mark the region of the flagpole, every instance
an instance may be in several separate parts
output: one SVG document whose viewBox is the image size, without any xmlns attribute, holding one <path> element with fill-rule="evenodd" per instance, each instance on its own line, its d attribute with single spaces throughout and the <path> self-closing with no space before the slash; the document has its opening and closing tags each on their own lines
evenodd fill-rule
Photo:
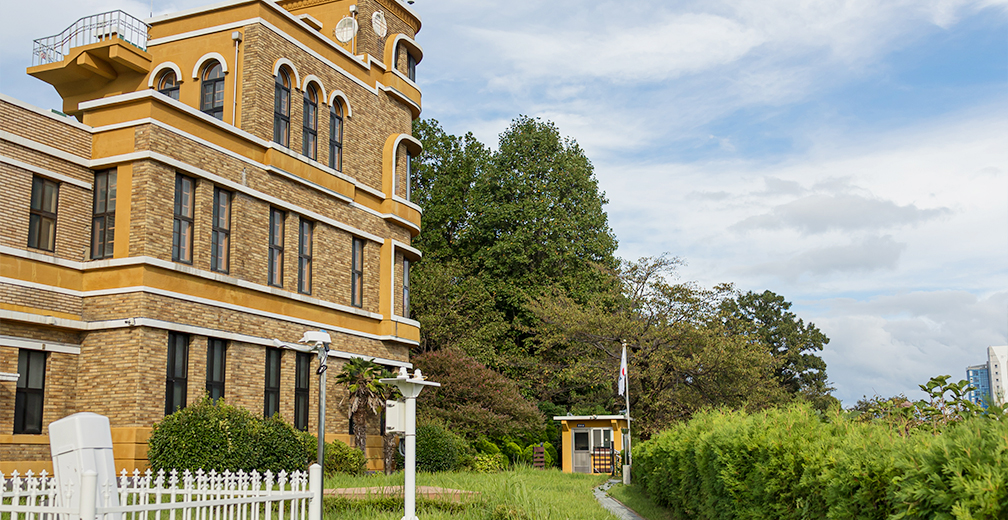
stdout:
<svg viewBox="0 0 1008 520">
<path fill-rule="evenodd" d="M 624 379 L 624 391 L 626 407 L 627 434 L 626 435 L 626 447 L 627 451 L 626 458 L 626 474 L 632 464 L 631 435 L 631 427 L 629 389 L 629 373 L 627 356 L 626 351 L 626 341 L 622 341 L 623 351 L 623 361 L 627 366 L 625 375 L 623 375 Z M 629 475 L 624 474 L 624 483 L 629 485 Z"/>
</svg>

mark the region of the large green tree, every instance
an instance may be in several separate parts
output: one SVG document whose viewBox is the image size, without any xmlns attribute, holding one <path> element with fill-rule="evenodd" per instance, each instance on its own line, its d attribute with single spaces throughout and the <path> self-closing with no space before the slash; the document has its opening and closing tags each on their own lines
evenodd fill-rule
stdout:
<svg viewBox="0 0 1008 520">
<path fill-rule="evenodd" d="M 724 325 L 734 333 L 743 335 L 764 344 L 779 362 L 776 376 L 781 385 L 790 393 L 802 395 L 815 401 L 823 400 L 833 388 L 828 387 L 825 361 L 816 354 L 830 341 L 813 323 L 806 323 L 790 311 L 791 305 L 784 297 L 767 290 L 761 293 L 749 292 L 724 300 L 721 305 Z"/>
</svg>

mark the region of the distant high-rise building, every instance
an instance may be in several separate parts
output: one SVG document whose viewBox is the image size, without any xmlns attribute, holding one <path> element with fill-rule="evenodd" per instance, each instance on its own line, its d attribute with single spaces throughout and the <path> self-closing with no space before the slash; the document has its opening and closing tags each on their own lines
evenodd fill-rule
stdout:
<svg viewBox="0 0 1008 520">
<path fill-rule="evenodd" d="M 986 363 L 970 366 L 966 368 L 967 378 L 973 389 L 968 393 L 968 398 L 971 402 L 982 405 L 985 409 L 989 404 L 1004 404 L 1008 395 L 1006 388 L 1006 383 L 1008 379 L 1008 346 L 988 346 L 988 359 Z"/>
</svg>

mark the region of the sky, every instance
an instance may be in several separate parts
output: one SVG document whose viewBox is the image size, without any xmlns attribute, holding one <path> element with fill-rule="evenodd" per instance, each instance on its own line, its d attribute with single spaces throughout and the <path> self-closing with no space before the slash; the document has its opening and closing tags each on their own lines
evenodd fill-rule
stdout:
<svg viewBox="0 0 1008 520">
<path fill-rule="evenodd" d="M 708 285 L 731 281 L 740 291 L 772 291 L 785 297 L 799 317 L 818 326 L 831 340 L 822 353 L 835 394 L 848 407 L 865 395 L 924 397 L 917 385 L 940 373 L 964 380 L 966 366 L 986 361 L 986 346 L 1008 344 L 1008 0 L 857 0 L 551 1 L 417 0 L 413 6 L 424 21 L 417 40 L 425 52 L 416 74 L 423 93 L 423 118 L 435 118 L 451 134 L 471 132 L 489 147 L 519 114 L 550 120 L 583 148 L 609 201 L 606 207 L 623 259 L 669 254 L 685 259 L 680 278 Z M 44 0 L 9 4 L 0 23 L 0 92 L 49 109 L 62 105 L 53 88 L 26 75 L 33 39 L 57 33 L 81 16 L 119 8 L 140 17 L 205 5 L 201 0 Z"/>
</svg>

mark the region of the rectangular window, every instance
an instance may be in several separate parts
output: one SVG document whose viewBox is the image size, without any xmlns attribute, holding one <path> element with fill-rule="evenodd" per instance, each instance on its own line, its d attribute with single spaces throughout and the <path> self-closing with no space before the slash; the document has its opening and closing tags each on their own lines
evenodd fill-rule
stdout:
<svg viewBox="0 0 1008 520">
<path fill-rule="evenodd" d="M 411 200 L 411 193 L 412 163 L 412 159 L 411 155 L 407 152 L 405 163 L 405 196 L 406 200 Z"/>
<path fill-rule="evenodd" d="M 275 208 L 271 208 L 270 219 L 269 246 L 268 269 L 268 284 L 282 288 L 283 268 L 284 228 L 285 213 Z"/>
<path fill-rule="evenodd" d="M 329 166 L 334 169 L 340 171 L 342 170 L 342 155 L 343 125 L 342 108 L 339 103 L 339 101 L 334 99 L 331 105 L 330 110 L 329 145 Z"/>
<path fill-rule="evenodd" d="M 281 357 L 282 351 L 277 348 L 266 348 L 265 382 L 264 386 L 265 390 L 264 399 L 264 417 L 268 418 L 279 412 L 280 384 Z"/>
<path fill-rule="evenodd" d="M 173 234 L 172 260 L 192 264 L 194 208 L 194 198 L 195 180 L 177 173 L 175 187 Z"/>
<path fill-rule="evenodd" d="M 188 355 L 189 335 L 169 331 L 168 340 L 168 355 L 166 383 L 166 396 L 165 415 L 169 415 L 180 409 L 185 407 L 187 394 L 187 377 Z"/>
<path fill-rule="evenodd" d="M 226 342 L 220 339 L 208 338 L 207 361 L 207 373 L 206 390 L 211 399 L 215 402 L 224 396 L 225 382 Z"/>
<path fill-rule="evenodd" d="M 30 220 L 28 234 L 28 247 L 49 251 L 54 251 L 58 192 L 59 183 L 37 176 L 32 179 L 32 189 L 30 203 Z"/>
<path fill-rule="evenodd" d="M 296 356 L 295 399 L 294 427 L 302 431 L 307 431 L 308 425 L 309 389 L 311 358 L 311 354 L 302 352 L 298 352 Z"/>
<path fill-rule="evenodd" d="M 314 223 L 303 218 L 300 220 L 299 261 L 298 268 L 299 292 L 306 294 L 311 294 L 312 272 L 312 249 L 313 231 Z"/>
<path fill-rule="evenodd" d="M 231 210 L 232 193 L 215 187 L 214 192 L 214 201 L 212 235 L 211 270 L 227 273 L 229 269 L 229 257 Z"/>
<path fill-rule="evenodd" d="M 363 289 L 363 261 L 364 239 L 354 237 L 352 243 L 352 262 L 351 285 L 351 305 L 358 307 L 362 307 L 363 301 L 362 295 Z"/>
<path fill-rule="evenodd" d="M 113 256 L 115 220 L 117 173 L 114 169 L 96 173 L 94 186 L 91 259 L 109 258 Z"/>
<path fill-rule="evenodd" d="M 403 317 L 408 318 L 410 317 L 410 264 L 409 260 L 403 259 Z"/>
<path fill-rule="evenodd" d="M 18 363 L 18 378 L 15 397 L 15 405 L 14 434 L 41 434 L 44 399 L 44 388 L 46 364 L 46 352 L 19 348 Z"/>
<path fill-rule="evenodd" d="M 407 54 L 407 75 L 410 80 L 414 82 L 416 81 L 416 60 L 411 54 Z"/>
</svg>

